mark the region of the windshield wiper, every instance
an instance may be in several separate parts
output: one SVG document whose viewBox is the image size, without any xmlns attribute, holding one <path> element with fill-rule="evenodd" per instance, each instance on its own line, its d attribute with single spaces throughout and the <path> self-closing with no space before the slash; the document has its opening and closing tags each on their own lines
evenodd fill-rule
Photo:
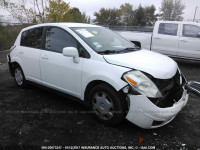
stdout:
<svg viewBox="0 0 200 150">
<path fill-rule="evenodd" d="M 129 47 L 122 50 L 116 52 L 119 53 L 129 51 L 134 51 L 142 49 L 139 47 Z"/>
<path fill-rule="evenodd" d="M 100 54 L 104 54 L 117 53 L 119 51 L 113 50 L 107 50 L 98 52 L 96 53 Z"/>
<path fill-rule="evenodd" d="M 134 51 L 142 49 L 139 47 L 129 47 L 121 50 L 106 50 L 98 52 L 96 53 L 100 54 L 104 54 L 117 53 L 125 52 L 130 51 Z"/>
</svg>

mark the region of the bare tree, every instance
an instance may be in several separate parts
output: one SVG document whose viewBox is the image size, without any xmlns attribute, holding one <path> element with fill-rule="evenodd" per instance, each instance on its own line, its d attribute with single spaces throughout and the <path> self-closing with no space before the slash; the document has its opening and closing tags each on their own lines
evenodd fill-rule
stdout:
<svg viewBox="0 0 200 150">
<path fill-rule="evenodd" d="M 36 15 L 35 16 L 37 20 L 37 22 L 42 22 L 42 23 L 46 22 L 45 15 L 46 17 L 46 9 L 49 4 L 49 0 L 33 0 L 34 12 Z"/>
<path fill-rule="evenodd" d="M 34 7 L 28 8 L 27 7 L 27 0 L 19 0 L 18 3 L 13 3 L 9 1 L 11 0 L 1 0 L 0 2 L 0 6 L 1 6 L 10 13 L 13 18 L 17 20 L 21 23 L 35 23 L 42 22 L 42 23 L 46 21 L 45 18 L 46 12 L 46 8 L 49 2 L 49 0 L 32 0 L 30 4 Z"/>
<path fill-rule="evenodd" d="M 21 23 L 31 23 L 33 18 L 34 18 L 34 16 L 33 9 L 31 8 L 26 8 L 25 1 L 26 0 L 20 0 L 19 3 L 13 3 L 7 0 L 2 0 L 0 4 L 2 4 L 0 5 L 4 7 L 3 8 L 7 10 L 12 16 L 13 18 L 18 20 Z"/>
</svg>

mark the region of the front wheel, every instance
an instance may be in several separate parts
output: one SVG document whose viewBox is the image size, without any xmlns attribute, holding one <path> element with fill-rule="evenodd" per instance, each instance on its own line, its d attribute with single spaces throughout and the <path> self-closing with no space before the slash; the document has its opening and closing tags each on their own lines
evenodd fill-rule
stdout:
<svg viewBox="0 0 200 150">
<path fill-rule="evenodd" d="M 24 76 L 24 74 L 20 66 L 16 65 L 18 66 L 15 66 L 14 72 L 14 76 L 16 84 L 20 87 L 23 88 L 27 87 L 26 86 L 26 80 Z"/>
<path fill-rule="evenodd" d="M 123 100 L 123 96 L 116 91 L 115 89 L 110 86 L 106 84 L 101 84 L 96 86 L 91 90 L 91 91 L 89 95 L 90 105 L 90 107 L 94 113 L 97 118 L 102 122 L 106 124 L 108 124 L 115 125 L 120 123 L 125 118 L 126 110 L 127 103 L 125 97 Z"/>
</svg>

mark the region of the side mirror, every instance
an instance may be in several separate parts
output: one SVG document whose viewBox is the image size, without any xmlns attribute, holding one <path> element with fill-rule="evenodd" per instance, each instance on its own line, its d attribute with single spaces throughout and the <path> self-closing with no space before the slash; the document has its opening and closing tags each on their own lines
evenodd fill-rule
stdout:
<svg viewBox="0 0 200 150">
<path fill-rule="evenodd" d="M 73 57 L 73 61 L 76 63 L 79 63 L 80 60 L 79 55 L 77 48 L 73 47 L 67 47 L 63 48 L 63 55 L 69 57 Z"/>
</svg>

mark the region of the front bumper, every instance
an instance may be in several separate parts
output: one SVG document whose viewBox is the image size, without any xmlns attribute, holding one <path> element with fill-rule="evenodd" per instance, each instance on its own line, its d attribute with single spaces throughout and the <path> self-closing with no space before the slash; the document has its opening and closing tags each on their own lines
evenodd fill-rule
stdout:
<svg viewBox="0 0 200 150">
<path fill-rule="evenodd" d="M 188 101 L 189 93 L 188 95 L 187 90 L 183 89 L 183 93 L 181 99 L 177 102 L 174 103 L 172 107 L 162 108 L 158 107 L 149 100 L 146 96 L 142 95 L 136 95 L 128 94 L 128 98 L 130 102 L 130 105 L 129 110 L 127 114 L 126 119 L 133 123 L 142 128 L 146 128 L 147 129 L 160 127 L 168 123 L 174 119 L 175 117 L 181 110 L 186 104 Z M 160 124 L 156 124 L 155 126 L 154 122 L 160 122 Z"/>
</svg>

